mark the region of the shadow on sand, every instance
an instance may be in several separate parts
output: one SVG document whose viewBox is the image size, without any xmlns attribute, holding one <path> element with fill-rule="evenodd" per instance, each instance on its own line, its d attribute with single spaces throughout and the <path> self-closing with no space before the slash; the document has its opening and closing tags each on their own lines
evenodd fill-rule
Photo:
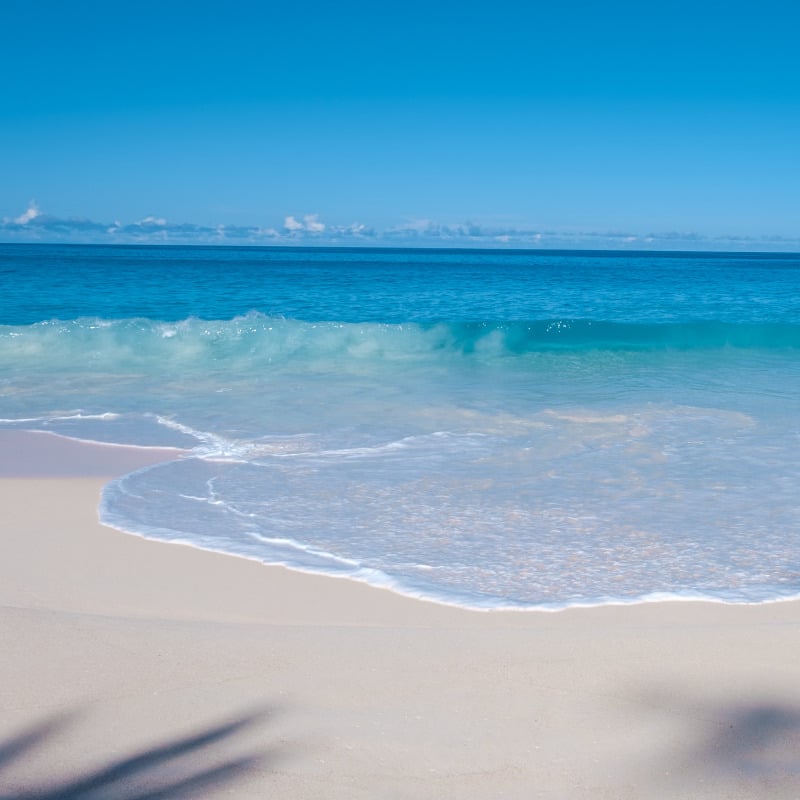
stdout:
<svg viewBox="0 0 800 800">
<path fill-rule="evenodd" d="M 657 753 L 644 770 L 652 776 L 660 773 L 667 784 L 680 786 L 685 797 L 719 797 L 738 796 L 752 798 L 799 798 L 800 790 L 800 708 L 792 702 L 779 702 L 772 700 L 723 702 L 706 698 L 679 697 L 674 693 L 654 692 L 645 698 L 649 717 L 655 709 L 670 732 L 668 750 Z"/>
<path fill-rule="evenodd" d="M 268 754 L 227 757 L 222 752 L 230 739 L 266 716 L 264 711 L 207 728 L 193 735 L 170 740 L 111 762 L 100 768 L 56 784 L 38 776 L 10 794 L 0 787 L 0 800 L 109 800 L 167 800 L 186 797 L 201 797 L 212 788 L 232 782 L 257 767 L 264 767 Z M 0 773 L 20 761 L 33 750 L 43 746 L 71 722 L 75 715 L 68 714 L 49 719 L 30 728 L 0 744 Z"/>
<path fill-rule="evenodd" d="M 699 747 L 695 758 L 696 766 L 706 765 L 727 772 L 736 772 L 749 776 L 763 779 L 771 776 L 800 779 L 800 709 L 766 703 L 740 706 L 722 710 L 715 715 L 715 725 L 707 731 L 705 744 Z"/>
</svg>

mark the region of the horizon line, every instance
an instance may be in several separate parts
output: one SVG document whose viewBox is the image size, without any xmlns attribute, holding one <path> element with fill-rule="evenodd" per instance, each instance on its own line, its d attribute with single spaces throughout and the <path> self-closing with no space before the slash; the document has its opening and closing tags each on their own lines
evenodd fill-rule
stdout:
<svg viewBox="0 0 800 800">
<path fill-rule="evenodd" d="M 800 256 L 800 250 L 745 250 L 661 248 L 628 248 L 575 246 L 569 247 L 533 247 L 484 245 L 447 243 L 433 244 L 378 245 L 373 244 L 307 242 L 266 243 L 246 242 L 205 242 L 151 241 L 111 242 L 48 240 L 22 241 L 0 240 L 0 247 L 48 247 L 91 248 L 216 249 L 353 251 L 374 252 L 416 251 L 421 252 L 455 252 L 521 254 L 549 253 L 553 254 L 582 253 L 607 256 L 612 254 L 670 256 L 678 255 L 727 256 L 737 256 L 752 255 L 778 258 Z"/>
</svg>

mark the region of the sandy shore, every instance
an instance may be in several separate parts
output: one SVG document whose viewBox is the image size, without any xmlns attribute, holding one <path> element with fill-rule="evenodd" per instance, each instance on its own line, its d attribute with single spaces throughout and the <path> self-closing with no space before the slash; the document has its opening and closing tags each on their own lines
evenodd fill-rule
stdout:
<svg viewBox="0 0 800 800">
<path fill-rule="evenodd" d="M 141 797 L 158 786 L 166 797 L 335 798 L 800 798 L 800 603 L 757 606 L 675 603 L 538 613 L 480 613 L 424 603 L 347 581 L 311 576 L 180 546 L 149 542 L 102 527 L 96 519 L 97 498 L 106 479 L 172 453 L 86 446 L 43 435 L 0 433 L 2 525 L 0 537 L 0 798 L 67 781 L 79 782 L 53 798 L 78 798 L 87 786 L 100 786 L 103 799 Z"/>
</svg>

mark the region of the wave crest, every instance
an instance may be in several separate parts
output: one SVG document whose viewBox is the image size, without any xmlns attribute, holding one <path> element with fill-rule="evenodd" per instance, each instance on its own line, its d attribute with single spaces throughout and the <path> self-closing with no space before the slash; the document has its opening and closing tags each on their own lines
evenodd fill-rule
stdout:
<svg viewBox="0 0 800 800">
<path fill-rule="evenodd" d="M 447 357 L 484 359 L 517 357 L 540 352 L 703 350 L 724 348 L 775 349 L 800 348 L 800 326 L 788 324 L 735 324 L 707 321 L 671 323 L 624 323 L 579 319 L 560 319 L 506 322 L 490 321 L 393 324 L 303 321 L 270 317 L 255 312 L 229 320 L 212 321 L 190 318 L 174 324 L 141 318 L 114 320 L 86 318 L 67 321 L 54 320 L 27 326 L 0 326 L 0 358 L 6 366 L 23 360 L 29 367 L 33 361 L 76 363 L 116 369 L 155 361 L 177 367 L 250 363 L 277 364 L 339 360 L 425 361 Z"/>
</svg>

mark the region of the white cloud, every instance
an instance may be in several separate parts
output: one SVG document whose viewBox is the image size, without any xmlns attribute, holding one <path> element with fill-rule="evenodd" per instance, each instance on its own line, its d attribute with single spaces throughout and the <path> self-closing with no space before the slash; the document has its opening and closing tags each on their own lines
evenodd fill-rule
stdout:
<svg viewBox="0 0 800 800">
<path fill-rule="evenodd" d="M 319 222 L 318 215 L 316 214 L 304 216 L 305 230 L 314 233 L 322 233 L 325 229 L 325 224 Z"/>
<path fill-rule="evenodd" d="M 22 214 L 14 219 L 14 222 L 19 225 L 25 225 L 35 218 L 39 217 L 41 213 L 35 201 L 31 201 L 26 211 Z"/>
<path fill-rule="evenodd" d="M 335 229 L 337 233 L 344 235 L 350 235 L 360 237 L 375 237 L 375 230 L 361 223 L 354 223 L 348 226 Z"/>
<path fill-rule="evenodd" d="M 284 228 L 289 231 L 299 231 L 304 229 L 304 225 L 300 222 L 293 216 L 286 216 L 284 223 Z"/>
<path fill-rule="evenodd" d="M 290 215 L 285 217 L 284 224 L 284 228 L 288 231 L 294 233 L 303 233 L 320 234 L 324 232 L 326 228 L 325 224 L 319 221 L 319 214 L 310 214 L 304 216 L 301 222 L 294 216 Z"/>
</svg>

